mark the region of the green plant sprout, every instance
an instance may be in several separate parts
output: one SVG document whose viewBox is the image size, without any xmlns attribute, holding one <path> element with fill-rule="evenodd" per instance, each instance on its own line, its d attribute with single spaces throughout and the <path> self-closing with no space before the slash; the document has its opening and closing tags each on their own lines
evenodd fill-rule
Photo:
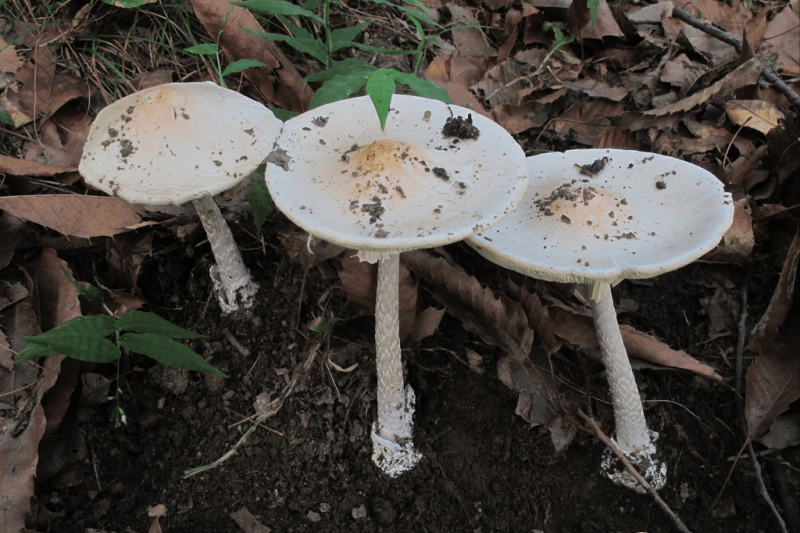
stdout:
<svg viewBox="0 0 800 533">
<path fill-rule="evenodd" d="M 258 67 L 266 67 L 265 63 L 251 59 L 243 59 L 232 62 L 223 69 L 222 69 L 220 57 L 220 49 L 218 43 L 223 32 L 225 24 L 227 20 L 227 15 L 232 11 L 231 7 L 228 12 L 222 19 L 216 39 L 217 43 L 204 43 L 195 45 L 184 49 L 183 52 L 195 55 L 212 57 L 215 62 L 214 69 L 219 78 L 220 86 L 226 87 L 224 78 L 229 75 L 241 72 L 249 68 Z"/>
<path fill-rule="evenodd" d="M 324 69 L 303 79 L 308 83 L 323 82 L 322 86 L 315 91 L 310 103 L 310 109 L 335 101 L 345 99 L 363 88 L 372 99 L 383 128 L 386 122 L 391 95 L 395 93 L 397 82 L 406 86 L 417 95 L 452 103 L 445 89 L 438 87 L 431 81 L 419 78 L 425 48 L 431 44 L 440 44 L 438 37 L 425 35 L 422 22 L 442 28 L 428 16 L 428 9 L 417 0 L 405 0 L 412 8 L 392 3 L 387 0 L 369 0 L 374 3 L 399 9 L 414 25 L 421 37 L 420 43 L 415 50 L 401 50 L 376 47 L 361 43 L 355 40 L 371 21 L 351 27 L 332 30 L 330 23 L 331 4 L 341 5 L 339 0 L 308 0 L 298 6 L 282 0 L 248 0 L 243 2 L 233 2 L 232 5 L 246 8 L 253 12 L 277 18 L 289 34 L 244 30 L 264 39 L 285 43 L 300 52 L 309 55 L 321 63 Z M 405 73 L 389 68 L 380 69 L 359 58 L 334 59 L 334 53 L 346 48 L 355 48 L 364 51 L 388 55 L 415 55 L 413 72 Z M 321 24 L 325 38 L 318 38 L 310 31 L 298 24 L 291 17 L 297 17 Z M 311 11 L 324 3 L 322 18 Z"/>
<path fill-rule="evenodd" d="M 39 335 L 22 337 L 29 344 L 18 354 L 17 363 L 55 354 L 60 354 L 77 360 L 99 363 L 116 363 L 116 394 L 108 397 L 108 401 L 116 401 L 116 421 L 125 423 L 125 414 L 120 404 L 121 388 L 119 382 L 121 348 L 147 356 L 163 364 L 187 370 L 196 370 L 227 378 L 228 376 L 210 364 L 197 353 L 174 339 L 191 338 L 204 338 L 204 336 L 177 326 L 153 313 L 134 310 L 119 318 L 110 315 L 89 315 L 72 319 Z M 86 297 L 91 300 L 103 299 L 100 290 L 87 282 L 83 288 L 65 272 L 70 282 Z M 114 340 L 105 338 L 112 335 Z"/>
</svg>

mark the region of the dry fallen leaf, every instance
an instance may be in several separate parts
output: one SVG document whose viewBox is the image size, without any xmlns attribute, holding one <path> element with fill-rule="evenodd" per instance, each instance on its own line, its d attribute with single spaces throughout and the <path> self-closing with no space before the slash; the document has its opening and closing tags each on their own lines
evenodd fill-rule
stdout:
<svg viewBox="0 0 800 533">
<path fill-rule="evenodd" d="M 245 29 L 264 31 L 258 21 L 247 9 L 230 5 L 229 0 L 191 0 L 194 12 L 210 35 L 219 36 L 219 43 L 229 60 L 251 59 L 261 61 L 269 68 L 251 68 L 244 71 L 243 75 L 253 83 L 267 101 L 281 108 L 298 112 L 305 111 L 314 92 L 304 80 L 293 64 L 283 53 L 275 42 L 260 38 L 244 31 Z"/>
<path fill-rule="evenodd" d="M 478 280 L 459 267 L 451 264 L 445 259 L 436 257 L 428 251 L 418 250 L 403 253 L 401 259 L 409 268 L 432 284 L 435 291 L 444 300 L 449 312 L 461 320 L 464 328 L 478 334 L 488 344 L 499 346 L 515 359 L 521 361 L 526 359 L 531 350 L 534 334 L 522 306 L 503 295 L 495 295 L 491 289 L 482 287 Z"/>
<path fill-rule="evenodd" d="M 86 238 L 101 236 L 110 236 L 122 232 L 140 222 L 141 218 L 136 207 L 118 198 L 93 196 L 65 195 L 33 195 L 0 197 L 0 208 L 19 218 L 46 226 L 63 234 Z"/>
<path fill-rule="evenodd" d="M 255 517 L 246 507 L 243 507 L 237 511 L 230 513 L 230 517 L 234 520 L 244 533 L 270 533 L 271 529 L 260 523 Z"/>
<path fill-rule="evenodd" d="M 785 119 L 785 115 L 780 111 L 772 103 L 761 100 L 730 100 L 725 103 L 725 110 L 732 123 L 738 126 L 744 126 L 766 134 L 779 125 L 779 121 Z"/>
<path fill-rule="evenodd" d="M 786 257 L 777 286 L 768 305 L 767 309 L 752 332 L 746 350 L 761 352 L 767 350 L 776 338 L 782 325 L 787 321 L 789 329 L 797 329 L 797 321 L 793 324 L 786 319 L 793 302 L 794 288 L 797 281 L 798 263 L 800 263 L 800 231 L 795 233 Z"/>
<path fill-rule="evenodd" d="M 748 436 L 751 440 L 761 437 L 769 428 L 775 418 L 786 410 L 790 404 L 800 398 L 800 358 L 798 354 L 800 346 L 800 329 L 792 327 L 786 329 L 782 335 L 767 349 L 760 352 L 758 357 L 748 370 L 746 376 L 747 383 L 745 405 L 745 416 L 748 428 Z M 795 325 L 800 315 L 796 311 L 793 316 Z M 800 305 L 796 305 L 795 310 L 800 312 Z"/>
<path fill-rule="evenodd" d="M 711 380 L 729 389 L 731 388 L 713 368 L 699 361 L 682 351 L 675 350 L 653 337 L 628 326 L 621 325 L 620 330 L 625 348 L 630 357 L 636 357 L 650 362 L 669 367 L 687 370 Z"/>
</svg>

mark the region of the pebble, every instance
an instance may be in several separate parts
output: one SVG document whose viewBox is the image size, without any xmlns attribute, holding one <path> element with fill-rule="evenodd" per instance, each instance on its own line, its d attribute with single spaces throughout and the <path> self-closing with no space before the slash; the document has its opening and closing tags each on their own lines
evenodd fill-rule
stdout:
<svg viewBox="0 0 800 533">
<path fill-rule="evenodd" d="M 357 520 L 360 519 L 366 518 L 367 514 L 366 506 L 362 504 L 361 506 L 353 508 L 351 512 L 352 517 Z"/>
<path fill-rule="evenodd" d="M 321 515 L 313 511 L 309 511 L 307 514 L 307 518 L 312 522 L 319 522 L 321 519 Z"/>
</svg>

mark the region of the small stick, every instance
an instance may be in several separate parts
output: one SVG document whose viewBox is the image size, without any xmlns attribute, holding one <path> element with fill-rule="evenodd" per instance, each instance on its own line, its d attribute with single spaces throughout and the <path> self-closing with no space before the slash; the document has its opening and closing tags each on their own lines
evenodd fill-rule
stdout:
<svg viewBox="0 0 800 533">
<path fill-rule="evenodd" d="M 673 9 L 672 16 L 694 27 L 699 29 L 717 39 L 736 48 L 737 53 L 741 53 L 743 44 L 741 39 L 721 29 L 706 21 L 700 20 L 681 8 L 677 7 Z M 762 76 L 769 82 L 796 107 L 800 110 L 800 96 L 779 77 L 771 67 L 766 65 L 762 67 Z"/>
<path fill-rule="evenodd" d="M 653 497 L 665 513 L 671 518 L 682 533 L 691 533 L 679 518 L 660 497 L 657 493 L 643 477 L 639 474 L 612 440 L 604 434 L 593 418 L 578 410 L 579 415 L 587 421 L 594 430 L 596 436 L 609 447 L 608 448 L 621 460 L 628 471 Z"/>
<path fill-rule="evenodd" d="M 248 348 L 244 347 L 228 329 L 225 328 L 221 331 L 228 341 L 242 356 L 246 357 L 250 357 L 250 352 Z"/>
<path fill-rule="evenodd" d="M 266 420 L 277 413 L 296 386 L 307 374 L 314 362 L 318 353 L 320 346 L 319 342 L 312 347 L 308 356 L 304 362 L 296 366 L 293 372 L 291 379 L 282 392 L 280 397 L 275 400 L 261 413 L 256 418 L 254 423 L 240 438 L 234 446 L 219 458 L 213 462 L 202 466 L 186 470 L 183 478 L 185 479 L 202 472 L 218 467 L 228 459 L 236 454 L 237 450 L 242 446 L 250 435 Z"/>
</svg>

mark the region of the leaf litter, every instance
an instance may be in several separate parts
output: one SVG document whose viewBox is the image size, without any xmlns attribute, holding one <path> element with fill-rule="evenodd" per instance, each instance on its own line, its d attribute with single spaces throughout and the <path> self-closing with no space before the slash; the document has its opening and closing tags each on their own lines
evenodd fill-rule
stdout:
<svg viewBox="0 0 800 533">
<path fill-rule="evenodd" d="M 797 430 L 780 413 L 796 413 L 798 341 L 791 312 L 797 269 L 798 178 L 796 161 L 798 113 L 784 93 L 758 83 L 767 57 L 796 92 L 800 73 L 798 15 L 789 5 L 750 11 L 708 0 L 683 7 L 737 37 L 746 27 L 750 57 L 674 16 L 671 1 L 648 6 L 600 1 L 596 24 L 579 2 L 534 0 L 516 6 L 494 1 L 479 9 L 469 4 L 427 2 L 439 19 L 455 24 L 451 40 L 430 49 L 425 75 L 445 86 L 454 102 L 490 116 L 517 136 L 528 154 L 577 146 L 646 149 L 688 159 L 714 172 L 737 197 L 737 220 L 718 248 L 706 258 L 710 269 L 744 265 L 756 270 L 764 298 L 755 298 L 748 350 L 754 361 L 746 373 L 745 415 L 749 439 L 772 437 L 767 443 L 790 443 L 773 435 Z M 90 26 L 67 18 L 55 28 L 5 20 L 3 38 L 25 47 L 2 46 L 0 65 L 13 84 L 6 86 L 0 106 L 13 125 L 0 156 L 2 184 L 0 335 L 0 395 L 5 410 L 1 478 L 11 497 L 3 502 L 8 527 L 24 526 L 37 461 L 44 465 L 40 481 L 67 488 L 79 485 L 86 455 L 83 432 L 65 418 L 81 371 L 85 390 L 89 374 L 78 368 L 66 373 L 58 356 L 13 367 L 14 354 L 21 350 L 20 338 L 54 327 L 81 312 L 77 295 L 59 269 L 79 268 L 83 281 L 94 281 L 96 265 L 105 259 L 80 260 L 71 246 L 85 252 L 99 242 L 112 277 L 105 280 L 120 312 L 154 303 L 165 308 L 180 302 L 168 293 L 177 289 L 202 309 L 192 318 L 199 323 L 205 315 L 202 269 L 191 265 L 188 276 L 154 280 L 150 265 L 197 252 L 182 242 L 195 234 L 196 224 L 184 216 L 162 217 L 110 201 L 117 199 L 86 195 L 75 169 L 90 122 L 86 106 L 113 99 L 103 90 L 89 92 L 79 69 L 58 69 L 70 39 L 90 35 Z M 449 319 L 462 326 L 471 346 L 462 346 L 469 367 L 497 378 L 518 394 L 516 414 L 548 428 L 554 450 L 569 454 L 578 426 L 568 420 L 579 402 L 600 393 L 579 376 L 597 344 L 589 312 L 567 287 L 529 280 L 479 265 L 460 248 L 450 247 L 433 253 L 421 251 L 404 255 L 402 336 L 424 346 L 454 334 Z M 335 321 L 350 304 L 371 308 L 374 272 L 326 243 L 314 243 L 315 254 L 308 254 L 304 237 L 273 217 L 279 259 L 290 264 L 270 273 L 274 295 L 291 295 L 298 315 L 310 306 L 350 333 L 361 316 Z M 270 68 L 245 70 L 238 83 L 269 104 L 298 111 L 306 107 L 314 88 L 301 80 L 310 63 L 291 50 L 254 37 L 243 28 L 260 29 L 260 24 L 248 11 L 213 0 L 194 0 L 195 26 L 221 38 L 226 60 L 259 59 Z M 630 355 L 672 368 L 689 370 L 721 386 L 717 395 L 726 394 L 731 362 L 709 355 L 724 349 L 725 323 L 739 318 L 713 298 L 696 299 L 708 318 L 691 327 L 714 334 L 708 342 L 673 344 L 680 337 L 663 330 L 656 337 L 628 326 L 622 329 Z M 189 62 L 154 67 L 133 41 L 125 53 L 130 66 L 122 92 L 168 81 Z M 364 363 L 336 378 L 355 437 L 359 431 L 351 408 L 368 409 L 370 394 Z M 311 279 L 340 284 L 319 293 L 316 285 L 298 293 L 289 258 L 299 257 Z M 548 56 L 557 42 L 542 23 L 555 17 L 565 34 L 576 31 L 574 44 Z M 368 512 L 353 503 L 351 517 L 370 517 L 387 526 L 379 501 L 371 500 Z M 53 440 L 36 453 L 38 442 L 60 428 L 78 440 Z M 266 528 L 242 507 L 240 528 L 256 531 Z M 86 69 L 97 87 L 101 78 L 114 79 L 100 60 L 98 69 Z M 110 500 L 105 496 L 92 503 L 95 516 L 106 517 Z M 43 242 L 57 243 L 58 248 L 32 252 Z M 171 503 L 188 514 L 194 502 Z M 137 446 L 117 432 L 121 448 Z M 86 239 L 48 240 L 54 233 Z M 209 259 L 205 254 L 187 256 L 199 265 Z M 636 312 L 624 312 L 622 318 L 641 323 Z M 645 286 L 631 284 L 622 288 L 634 294 Z M 26 472 L 6 485 L 12 470 Z M 462 506 L 466 493 L 451 489 Z M 38 255 L 36 268 L 20 267 Z M 358 401 L 349 386 L 366 392 Z M 219 353 L 218 341 L 209 343 L 210 353 Z M 283 344 L 291 354 L 296 340 Z M 67 54 L 69 63 L 86 59 Z M 465 22 L 489 27 L 458 27 Z M 281 362 L 289 368 L 295 356 Z"/>
</svg>

